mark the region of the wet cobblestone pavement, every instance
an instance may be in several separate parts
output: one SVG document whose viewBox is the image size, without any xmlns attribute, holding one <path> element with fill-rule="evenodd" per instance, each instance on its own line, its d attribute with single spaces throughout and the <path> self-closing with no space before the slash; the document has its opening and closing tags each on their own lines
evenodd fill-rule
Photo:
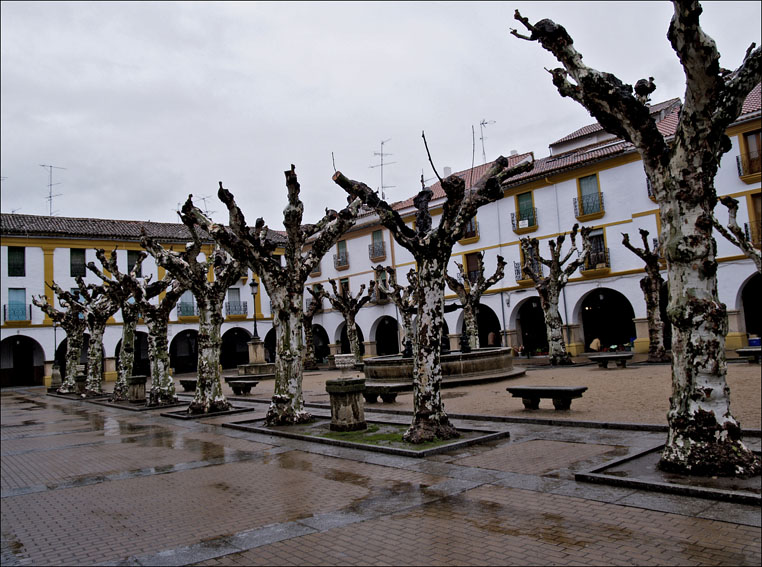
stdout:
<svg viewBox="0 0 762 567">
<path fill-rule="evenodd" d="M 87 402 L 46 396 L 42 388 L 2 390 L 2 462 L 1 491 L 2 565 L 476 565 L 541 564 L 564 565 L 760 565 L 760 507 L 577 482 L 573 474 L 663 443 L 663 432 L 490 422 L 489 429 L 508 429 L 511 437 L 418 460 L 222 428 L 221 423 L 265 417 L 266 404 L 236 400 L 250 412 L 186 422 L 161 416 L 159 411 L 132 412 Z M 408 422 L 409 416 L 386 414 L 382 419 Z M 484 427 L 484 422 L 462 420 L 455 425 Z M 313 413 L 327 415 L 329 410 L 310 408 Z M 758 450 L 759 437 L 748 440 Z M 372 408 L 365 408 L 369 420 L 373 419 Z"/>
</svg>

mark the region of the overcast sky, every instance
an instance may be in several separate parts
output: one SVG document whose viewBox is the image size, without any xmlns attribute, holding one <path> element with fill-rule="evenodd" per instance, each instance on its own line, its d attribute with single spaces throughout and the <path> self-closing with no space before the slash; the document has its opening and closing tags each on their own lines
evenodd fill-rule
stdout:
<svg viewBox="0 0 762 567">
<path fill-rule="evenodd" d="M 39 164 L 66 168 L 53 170 L 53 210 L 56 215 L 177 222 L 176 208 L 190 193 L 203 198 L 216 221 L 225 221 L 224 206 L 215 197 L 219 180 L 233 193 L 251 225 L 261 215 L 271 228 L 281 228 L 286 196 L 283 172 L 295 163 L 302 190 L 306 222 L 316 222 L 325 207 L 342 208 L 347 197 L 331 180 L 333 151 L 337 169 L 376 188 L 381 185 L 380 142 L 385 139 L 384 182 L 387 201 L 403 200 L 420 190 L 420 174 L 433 179 L 420 134 L 424 129 L 437 168 L 468 169 L 472 160 L 472 126 L 476 137 L 475 164 L 484 163 L 479 123 L 484 120 L 484 152 L 488 161 L 514 150 L 546 156 L 549 143 L 592 121 L 582 107 L 558 95 L 544 69 L 559 66 L 539 45 L 509 36 L 516 7 L 533 22 L 549 17 L 567 28 L 588 65 L 614 73 L 630 84 L 648 75 L 655 77 L 654 102 L 683 96 L 684 76 L 665 35 L 673 9 L 669 2 L 463 2 L 297 3 L 3 2 L 1 8 L 1 138 L 2 212 L 48 215 L 48 170 Z M 737 68 L 750 42 L 760 43 L 760 2 L 704 2 L 703 28 L 718 44 L 724 68 Z"/>
</svg>

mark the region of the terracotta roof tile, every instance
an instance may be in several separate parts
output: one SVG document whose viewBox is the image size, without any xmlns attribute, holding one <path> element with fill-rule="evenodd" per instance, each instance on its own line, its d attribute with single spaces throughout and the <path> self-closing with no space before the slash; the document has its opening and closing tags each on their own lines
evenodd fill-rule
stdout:
<svg viewBox="0 0 762 567">
<path fill-rule="evenodd" d="M 762 83 L 758 83 L 747 97 L 742 107 L 741 116 L 754 112 L 759 112 L 762 108 Z"/>
</svg>

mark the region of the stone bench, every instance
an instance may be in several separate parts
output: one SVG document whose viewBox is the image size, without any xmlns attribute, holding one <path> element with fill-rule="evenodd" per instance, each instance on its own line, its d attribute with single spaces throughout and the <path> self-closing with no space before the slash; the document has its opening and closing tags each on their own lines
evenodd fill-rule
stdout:
<svg viewBox="0 0 762 567">
<path fill-rule="evenodd" d="M 603 368 L 607 368 L 610 361 L 614 361 L 618 367 L 625 368 L 626 366 L 626 361 L 633 358 L 633 353 L 629 352 L 613 352 L 609 353 L 605 353 L 592 355 L 587 356 L 592 362 L 597 362 L 599 367 Z"/>
<path fill-rule="evenodd" d="M 226 377 L 225 381 L 231 388 L 235 395 L 242 395 L 251 393 L 251 388 L 256 387 L 259 381 L 251 379 L 255 375 L 238 375 L 240 376 Z"/>
<path fill-rule="evenodd" d="M 366 403 L 376 403 L 379 395 L 384 403 L 395 403 L 398 392 L 412 391 L 412 383 L 370 383 L 366 382 L 363 393 Z"/>
<path fill-rule="evenodd" d="M 762 347 L 758 346 L 751 346 L 738 349 L 737 348 L 735 352 L 741 357 L 747 357 L 749 363 L 757 363 L 759 364 L 762 360 Z"/>
<path fill-rule="evenodd" d="M 539 402 L 541 398 L 549 398 L 553 400 L 553 404 L 556 410 L 569 410 L 571 405 L 571 400 L 575 398 L 581 398 L 583 393 L 589 388 L 578 386 L 525 386 L 521 387 L 509 387 L 505 389 L 514 396 L 513 397 L 521 397 L 525 408 L 533 410 L 539 408 Z"/>
<path fill-rule="evenodd" d="M 192 392 L 196 390 L 197 384 L 197 378 L 183 378 L 178 380 L 179 381 L 185 392 Z"/>
</svg>

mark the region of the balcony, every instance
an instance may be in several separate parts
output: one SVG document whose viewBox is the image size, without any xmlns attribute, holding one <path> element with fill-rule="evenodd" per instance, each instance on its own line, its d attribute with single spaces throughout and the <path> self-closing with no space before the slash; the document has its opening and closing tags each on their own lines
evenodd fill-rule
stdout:
<svg viewBox="0 0 762 567">
<path fill-rule="evenodd" d="M 346 252 L 338 254 L 334 254 L 333 259 L 334 257 L 334 265 L 335 269 L 340 271 L 348 269 L 349 265 L 348 254 Z"/>
<path fill-rule="evenodd" d="M 759 248 L 762 241 L 762 221 L 758 220 L 756 221 L 752 221 L 744 224 L 744 230 L 746 238 L 751 242 L 752 242 L 753 246 Z"/>
<path fill-rule="evenodd" d="M 602 248 L 591 252 L 584 265 L 579 268 L 583 276 L 592 277 L 608 274 L 611 268 L 609 250 L 608 248 Z"/>
<path fill-rule="evenodd" d="M 10 303 L 3 306 L 3 321 L 7 324 L 27 324 L 31 323 L 32 313 L 32 305 L 28 305 L 23 303 Z"/>
<path fill-rule="evenodd" d="M 179 302 L 177 305 L 177 311 L 178 317 L 198 317 L 198 309 L 196 303 L 184 302 Z"/>
<path fill-rule="evenodd" d="M 317 277 L 321 275 L 321 264 L 319 261 L 318 264 L 314 267 L 310 273 L 310 277 Z"/>
<path fill-rule="evenodd" d="M 462 245 L 469 244 L 475 242 L 479 240 L 479 223 L 473 218 L 468 224 L 464 232 L 463 237 L 458 241 Z"/>
<path fill-rule="evenodd" d="M 736 160 L 739 177 L 746 183 L 759 183 L 762 170 L 762 161 L 760 158 L 760 153 L 757 151 L 751 151 L 746 154 L 736 156 Z"/>
<path fill-rule="evenodd" d="M 578 220 L 582 222 L 601 218 L 605 213 L 603 193 L 599 192 L 600 193 L 583 196 L 581 199 L 574 198 L 573 201 L 575 215 Z"/>
<path fill-rule="evenodd" d="M 517 234 L 523 234 L 537 230 L 537 209 L 534 207 L 524 209 L 520 209 L 517 213 L 511 213 L 511 222 L 513 231 Z"/>
<path fill-rule="evenodd" d="M 515 277 L 517 284 L 522 285 L 528 285 L 534 283 L 529 274 L 525 272 L 520 262 L 514 262 L 514 271 Z M 535 272 L 539 277 L 543 277 L 543 265 L 538 262 L 533 263 L 533 268 Z"/>
<path fill-rule="evenodd" d="M 390 300 L 388 295 L 376 288 L 372 295 L 371 302 L 378 305 L 388 304 Z"/>
<path fill-rule="evenodd" d="M 247 307 L 247 301 L 232 301 L 230 302 L 226 302 L 224 306 L 226 317 L 246 318 L 248 312 Z"/>
<path fill-rule="evenodd" d="M 370 243 L 368 247 L 369 251 L 369 258 L 371 261 L 378 262 L 385 260 L 386 256 L 385 249 L 385 242 L 383 241 Z"/>
</svg>

